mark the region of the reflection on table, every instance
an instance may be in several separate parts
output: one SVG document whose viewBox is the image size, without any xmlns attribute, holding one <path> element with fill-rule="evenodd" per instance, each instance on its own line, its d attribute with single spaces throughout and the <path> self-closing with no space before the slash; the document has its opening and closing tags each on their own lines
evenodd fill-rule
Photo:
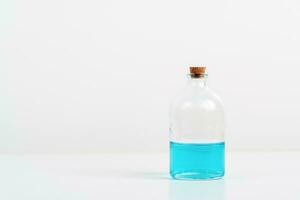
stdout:
<svg viewBox="0 0 300 200">
<path fill-rule="evenodd" d="M 169 190 L 169 200 L 225 200 L 225 194 L 224 187 L 225 189 L 225 184 L 224 180 L 220 179 L 222 180 L 200 181 L 190 181 L 174 180 L 170 181 Z"/>
</svg>

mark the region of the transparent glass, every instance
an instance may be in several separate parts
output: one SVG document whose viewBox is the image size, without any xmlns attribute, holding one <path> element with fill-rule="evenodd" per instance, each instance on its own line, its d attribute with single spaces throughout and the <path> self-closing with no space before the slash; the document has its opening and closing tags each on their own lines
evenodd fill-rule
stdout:
<svg viewBox="0 0 300 200">
<path fill-rule="evenodd" d="M 213 91 L 208 88 L 206 83 L 207 75 L 204 77 L 198 77 L 194 78 L 190 76 L 186 86 L 174 100 L 171 105 L 170 112 L 170 175 L 176 179 L 216 179 L 224 176 L 224 151 L 225 147 L 224 136 L 224 114 L 223 105 L 220 99 Z"/>
</svg>

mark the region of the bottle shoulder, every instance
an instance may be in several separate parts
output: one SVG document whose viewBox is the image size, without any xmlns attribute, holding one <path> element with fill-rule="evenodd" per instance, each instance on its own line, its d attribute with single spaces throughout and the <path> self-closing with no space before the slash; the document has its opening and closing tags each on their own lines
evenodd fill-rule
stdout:
<svg viewBox="0 0 300 200">
<path fill-rule="evenodd" d="M 221 99 L 214 91 L 207 87 L 204 87 L 200 89 L 199 88 L 191 89 L 185 89 L 180 92 L 173 100 L 171 104 L 171 108 L 178 107 L 200 107 L 208 109 L 210 108 L 219 109 L 223 109 L 223 103 Z"/>
</svg>

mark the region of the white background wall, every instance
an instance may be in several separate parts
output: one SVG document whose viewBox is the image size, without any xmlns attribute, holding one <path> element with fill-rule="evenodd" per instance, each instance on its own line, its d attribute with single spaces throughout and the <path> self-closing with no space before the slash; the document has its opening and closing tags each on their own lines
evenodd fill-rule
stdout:
<svg viewBox="0 0 300 200">
<path fill-rule="evenodd" d="M 43 153 L 60 152 L 64 153 L 114 151 L 166 151 L 168 147 L 168 110 L 169 102 L 179 89 L 184 86 L 189 64 L 205 64 L 208 68 L 210 86 L 218 92 L 223 99 L 227 112 L 227 144 L 230 149 L 239 150 L 281 150 L 300 149 L 300 27 L 300 2 L 296 0 L 245 0 L 176 1 L 154 0 L 150 1 L 130 0 L 87 0 L 83 1 L 69 0 L 12 0 L 0 1 L 0 152 L 26 152 Z"/>
</svg>

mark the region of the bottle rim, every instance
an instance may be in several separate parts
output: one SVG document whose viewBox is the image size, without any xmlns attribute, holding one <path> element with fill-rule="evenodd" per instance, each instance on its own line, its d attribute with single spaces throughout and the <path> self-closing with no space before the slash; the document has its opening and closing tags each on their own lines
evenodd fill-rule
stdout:
<svg viewBox="0 0 300 200">
<path fill-rule="evenodd" d="M 190 73 L 188 73 L 187 76 L 188 78 L 192 78 L 196 79 L 194 78 L 198 79 L 197 78 L 201 79 L 209 77 L 208 76 L 208 74 L 207 73 L 203 74 L 200 75 L 199 73 L 199 75 Z"/>
</svg>

